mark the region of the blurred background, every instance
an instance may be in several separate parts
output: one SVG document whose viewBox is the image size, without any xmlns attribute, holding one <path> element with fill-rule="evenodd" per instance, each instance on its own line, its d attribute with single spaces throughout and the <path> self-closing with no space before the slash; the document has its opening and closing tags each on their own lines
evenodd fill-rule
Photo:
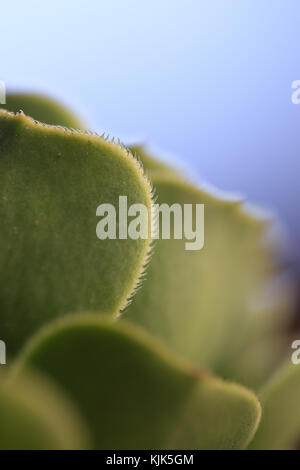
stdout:
<svg viewBox="0 0 300 470">
<path fill-rule="evenodd" d="M 1 63 L 0 76 L 9 90 L 23 90 L 44 92 L 65 102 L 83 115 L 91 129 L 100 132 L 105 131 L 128 142 L 138 141 L 148 143 L 152 149 L 160 149 L 184 167 L 189 168 L 195 179 L 208 181 L 219 188 L 242 193 L 253 202 L 276 211 L 287 227 L 291 250 L 290 261 L 296 271 L 300 265 L 299 177 L 300 173 L 300 106 L 292 103 L 292 82 L 300 78 L 300 56 L 299 41 L 300 2 L 296 0 L 246 0 L 242 2 L 238 0 L 187 0 L 183 1 L 169 0 L 119 0 L 99 1 L 53 0 L 49 2 L 11 0 L 1 4 Z"/>
</svg>

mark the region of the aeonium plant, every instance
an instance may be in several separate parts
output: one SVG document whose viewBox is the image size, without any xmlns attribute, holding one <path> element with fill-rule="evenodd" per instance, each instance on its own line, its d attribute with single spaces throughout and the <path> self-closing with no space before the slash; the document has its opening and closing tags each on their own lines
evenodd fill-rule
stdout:
<svg viewBox="0 0 300 470">
<path fill-rule="evenodd" d="M 0 369 L 0 449 L 267 449 L 290 448 L 296 445 L 300 432 L 300 410 L 297 405 L 300 388 L 300 369 L 290 362 L 290 343 L 287 332 L 290 319 L 291 297 L 279 258 L 278 248 L 270 236 L 272 221 L 260 216 L 243 202 L 194 185 L 177 170 L 156 159 L 141 145 L 129 147 L 87 131 L 81 120 L 55 101 L 38 95 L 10 94 L 0 114 L 0 213 L 2 222 L 0 233 L 0 337 L 7 347 L 7 364 Z M 151 239 L 154 202 L 172 207 L 199 204 L 205 207 L 204 227 L 205 241 L 202 250 L 187 250 L 183 238 Z M 147 237 L 96 237 L 97 209 L 103 203 L 117 208 L 120 196 L 126 197 L 126 204 L 147 207 Z M 123 223 L 116 218 L 116 229 Z"/>
</svg>

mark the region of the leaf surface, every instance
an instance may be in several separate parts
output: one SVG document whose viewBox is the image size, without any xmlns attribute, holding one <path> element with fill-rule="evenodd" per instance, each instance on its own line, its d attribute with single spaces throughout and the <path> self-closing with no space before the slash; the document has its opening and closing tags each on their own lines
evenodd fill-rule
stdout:
<svg viewBox="0 0 300 470">
<path fill-rule="evenodd" d="M 46 96 L 34 93 L 6 93 L 6 104 L 0 106 L 1 109 L 7 109 L 8 111 L 12 111 L 16 113 L 22 110 L 27 115 L 38 121 L 52 125 L 57 125 L 77 129 L 82 129 L 86 127 L 82 120 L 73 113 L 73 112 L 63 105 L 55 100 Z"/>
<path fill-rule="evenodd" d="M 44 450 L 81 449 L 88 448 L 89 444 L 85 424 L 78 415 L 77 411 L 69 401 L 51 382 L 30 373 L 12 380 L 5 375 L 0 377 L 0 450 Z"/>
<path fill-rule="evenodd" d="M 300 387 L 300 366 L 289 362 L 284 365 L 279 369 L 262 389 L 259 396 L 263 407 L 263 411 L 261 423 L 255 436 L 250 446 L 251 449 L 280 450 L 296 448 L 299 443 L 300 429 L 300 409 L 299 405 Z"/>
<path fill-rule="evenodd" d="M 189 239 L 176 240 L 171 236 L 171 240 L 158 239 L 155 243 L 155 248 L 143 287 L 136 295 L 134 301 L 125 312 L 123 318 L 136 322 L 155 335 L 161 338 L 178 353 L 200 365 L 221 369 L 232 360 L 246 340 L 249 329 L 253 328 L 255 304 L 275 268 L 272 249 L 265 241 L 268 222 L 247 211 L 242 202 L 191 185 L 176 175 L 173 170 L 167 171 L 152 164 L 143 155 L 141 159 L 149 173 L 157 199 L 157 203 L 180 204 L 184 219 L 184 204 L 193 204 L 193 230 L 195 230 L 195 204 L 204 204 L 204 246 L 201 250 L 187 251 L 185 244 Z M 171 235 L 175 226 L 171 217 Z"/>
<path fill-rule="evenodd" d="M 14 115 L 0 110 L 0 215 L 1 219 L 0 240 L 0 263 L 2 267 L 0 275 L 0 326 L 1 338 L 7 343 L 8 354 L 13 354 L 34 331 L 52 318 L 72 311 L 100 309 L 109 314 L 123 308 L 138 282 L 149 249 L 150 239 L 112 239 L 98 240 L 96 233 L 96 227 L 100 219 L 96 214 L 97 207 L 103 203 L 112 204 L 116 210 L 116 223 L 118 228 L 119 195 L 127 196 L 128 207 L 135 203 L 145 204 L 150 215 L 151 199 L 151 188 L 137 161 L 122 147 L 97 136 L 77 133 L 52 126 L 46 126 L 35 122 L 23 114 Z"/>
<path fill-rule="evenodd" d="M 38 334 L 26 348 L 16 368 L 16 375 L 28 367 L 34 367 L 46 373 L 71 396 L 89 425 L 94 441 L 94 447 L 100 449 L 221 449 L 244 448 L 251 438 L 257 426 L 260 416 L 260 406 L 255 396 L 246 389 L 237 385 L 224 382 L 175 359 L 161 344 L 155 341 L 142 330 L 124 322 L 114 322 L 107 317 L 81 315 L 64 318 Z"/>
</svg>

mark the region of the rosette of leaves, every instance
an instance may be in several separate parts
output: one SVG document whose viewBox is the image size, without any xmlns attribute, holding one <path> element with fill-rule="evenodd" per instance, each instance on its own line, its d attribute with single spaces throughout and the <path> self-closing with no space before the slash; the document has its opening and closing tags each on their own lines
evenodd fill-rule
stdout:
<svg viewBox="0 0 300 470">
<path fill-rule="evenodd" d="M 287 333 L 291 297 L 288 283 L 283 282 L 277 247 L 270 236 L 271 221 L 248 209 L 244 202 L 192 184 L 179 171 L 152 157 L 144 147 L 138 146 L 129 149 L 102 136 L 72 129 L 84 126 L 78 118 L 56 102 L 37 95 L 8 95 L 6 109 L 0 112 L 0 185 L 1 241 L 0 338 L 6 342 L 8 357 L 5 373 L 0 375 L 0 448 L 49 449 L 57 448 L 136 449 L 245 449 L 289 448 L 296 444 L 300 431 L 300 414 L 297 410 L 297 397 L 300 391 L 300 369 L 290 364 L 278 367 L 291 353 Z M 186 251 L 183 240 L 158 240 L 153 244 L 150 236 L 145 240 L 98 240 L 96 236 L 96 209 L 100 203 L 109 203 L 117 207 L 119 195 L 127 195 L 128 204 L 139 203 L 148 207 L 149 219 L 155 192 L 158 203 L 205 204 L 205 242 L 202 251 Z"/>
</svg>

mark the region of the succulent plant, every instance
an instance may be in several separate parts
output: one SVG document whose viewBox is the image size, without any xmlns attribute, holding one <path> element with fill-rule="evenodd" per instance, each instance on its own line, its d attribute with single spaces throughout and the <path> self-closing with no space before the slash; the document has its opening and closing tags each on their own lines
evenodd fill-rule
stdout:
<svg viewBox="0 0 300 470">
<path fill-rule="evenodd" d="M 10 94 L 5 109 L 0 110 L 0 213 L 2 222 L 0 233 L 0 338 L 7 344 L 8 364 L 0 368 L 0 449 L 87 449 L 256 449 L 289 448 L 295 446 L 300 433 L 300 413 L 297 402 L 300 391 L 300 369 L 289 362 L 290 350 L 287 328 L 291 317 L 289 285 L 283 279 L 278 247 L 271 236 L 272 220 L 261 216 L 242 201 L 193 184 L 177 170 L 156 159 L 142 146 L 128 147 L 87 131 L 73 130 L 86 127 L 77 116 L 53 100 L 37 95 Z M 127 196 L 129 204 L 143 204 L 148 210 L 149 228 L 154 197 L 162 204 L 205 204 L 205 244 L 201 251 L 185 251 L 184 240 L 171 239 L 151 241 L 150 228 L 147 238 L 98 240 L 96 236 L 96 209 L 102 202 L 117 205 L 120 194 Z"/>
</svg>

